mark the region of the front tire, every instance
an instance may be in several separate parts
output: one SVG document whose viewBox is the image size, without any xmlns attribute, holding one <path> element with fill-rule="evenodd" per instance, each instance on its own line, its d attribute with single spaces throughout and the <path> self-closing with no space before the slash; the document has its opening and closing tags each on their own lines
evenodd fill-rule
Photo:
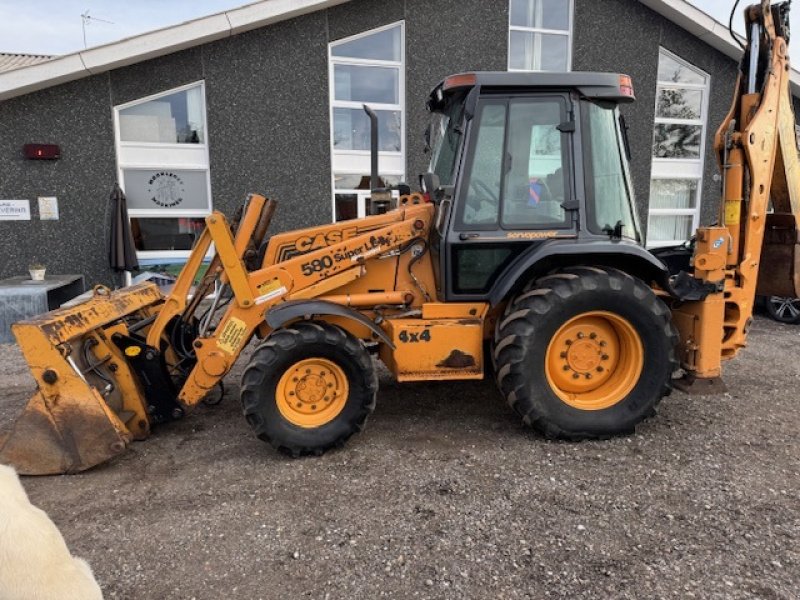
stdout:
<svg viewBox="0 0 800 600">
<path fill-rule="evenodd" d="M 299 322 L 273 332 L 254 352 L 242 376 L 241 397 L 244 414 L 257 436 L 280 451 L 293 456 L 320 455 L 329 449 L 341 446 L 355 433 L 362 430 L 367 418 L 375 406 L 378 386 L 376 372 L 370 356 L 360 341 L 338 327 L 322 322 Z"/>
<path fill-rule="evenodd" d="M 503 395 L 524 421 L 548 437 L 576 440 L 632 433 L 638 423 L 655 413 L 655 405 L 671 391 L 671 376 L 677 365 L 675 349 L 678 339 L 668 308 L 643 282 L 621 271 L 610 268 L 576 267 L 537 280 L 509 303 L 495 333 L 493 354 L 497 369 L 496 380 Z"/>
</svg>

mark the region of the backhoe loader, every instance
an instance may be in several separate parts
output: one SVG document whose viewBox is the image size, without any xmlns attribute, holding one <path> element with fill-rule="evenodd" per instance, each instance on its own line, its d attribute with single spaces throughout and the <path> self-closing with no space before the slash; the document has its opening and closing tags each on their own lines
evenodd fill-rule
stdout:
<svg viewBox="0 0 800 600">
<path fill-rule="evenodd" d="M 419 193 L 378 188 L 376 131 L 373 126 L 372 192 L 368 217 L 267 236 L 275 202 L 254 193 L 231 223 L 219 211 L 211 214 L 172 290 L 166 297 L 150 282 L 112 291 L 99 286 L 90 301 L 15 324 L 14 333 L 38 385 L 37 391 L 0 446 L 0 459 L 27 474 L 71 473 L 90 468 L 123 452 L 132 440 L 143 440 L 157 424 L 178 418 L 213 392 L 254 338 L 258 340 L 241 377 L 241 410 L 257 436 L 290 455 L 320 454 L 344 443 L 363 427 L 377 400 L 376 355 L 398 381 L 477 380 L 492 371 L 503 396 L 524 422 L 547 436 L 576 440 L 630 433 L 676 384 L 689 391 L 712 392 L 720 388 L 721 366 L 745 345 L 755 294 L 799 295 L 798 219 L 800 215 L 798 152 L 789 87 L 788 4 L 765 1 L 746 9 L 747 43 L 731 108 L 716 134 L 715 147 L 723 177 L 719 225 L 697 229 L 693 254 L 682 269 L 672 271 L 643 245 L 629 175 L 627 132 L 618 105 L 635 100 L 630 78 L 620 74 L 469 72 L 446 77 L 427 98 L 432 121 L 426 136 L 432 159 Z M 192 284 L 213 243 L 212 263 L 194 289 Z"/>
</svg>

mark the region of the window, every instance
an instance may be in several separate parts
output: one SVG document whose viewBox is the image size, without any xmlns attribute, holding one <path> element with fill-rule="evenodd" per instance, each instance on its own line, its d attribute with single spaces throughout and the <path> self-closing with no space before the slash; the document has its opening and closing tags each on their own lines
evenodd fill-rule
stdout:
<svg viewBox="0 0 800 600">
<path fill-rule="evenodd" d="M 621 235 L 631 238 L 637 238 L 637 224 L 631 199 L 628 175 L 623 150 L 619 113 L 615 103 L 587 102 L 583 104 L 589 121 L 587 151 L 590 159 L 586 160 L 589 195 L 587 199 L 587 222 L 589 230 L 597 234 L 606 233 L 616 227 L 619 222 L 622 226 Z"/>
<path fill-rule="evenodd" d="M 210 182 L 204 84 L 199 82 L 114 107 L 116 145 L 119 181 L 126 194 L 134 241 L 140 264 L 146 266 L 174 261 L 181 262 L 187 257 L 195 240 L 203 230 L 204 218 L 212 209 Z"/>
<path fill-rule="evenodd" d="M 378 120 L 379 166 L 381 185 L 397 185 L 405 175 L 404 106 L 405 102 L 404 57 L 404 30 L 401 22 L 331 43 L 329 47 L 329 63 L 333 205 L 334 220 L 341 220 L 365 216 L 365 200 L 370 194 L 370 120 L 362 107 L 366 104 L 377 113 Z"/>
<path fill-rule="evenodd" d="M 508 70 L 513 71 L 567 71 L 571 69 L 571 38 L 573 11 L 573 0 L 510 0 L 509 17 L 509 51 Z"/>
<path fill-rule="evenodd" d="M 563 205 L 569 189 L 566 178 L 569 169 L 565 168 L 567 146 L 564 134 L 557 129 L 566 116 L 563 98 L 548 98 L 502 100 L 482 102 L 478 112 L 478 135 L 468 158 L 462 194 L 464 199 L 457 227 L 461 229 L 496 229 L 499 220 L 502 229 L 549 227 L 565 226 L 566 214 Z"/>
<path fill-rule="evenodd" d="M 660 49 L 652 152 L 653 158 L 650 191 L 648 247 L 680 244 L 689 239 L 698 225 L 700 205 L 709 85 L 710 76 L 665 50 Z"/>
</svg>

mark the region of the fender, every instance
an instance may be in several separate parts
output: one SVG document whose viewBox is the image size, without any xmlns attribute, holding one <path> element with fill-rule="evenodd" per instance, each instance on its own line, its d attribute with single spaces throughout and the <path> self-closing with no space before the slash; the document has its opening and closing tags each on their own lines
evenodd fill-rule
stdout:
<svg viewBox="0 0 800 600">
<path fill-rule="evenodd" d="M 496 280 L 489 295 L 489 304 L 494 307 L 523 285 L 532 277 L 540 276 L 560 266 L 591 266 L 598 265 L 614 267 L 640 278 L 647 283 L 654 281 L 667 290 L 670 289 L 669 272 L 664 263 L 636 242 L 624 240 L 615 241 L 605 240 L 595 240 L 583 242 L 552 240 L 531 246 L 509 265 Z"/>
<path fill-rule="evenodd" d="M 323 300 L 291 300 L 275 306 L 266 313 L 266 322 L 272 329 L 276 329 L 294 320 L 308 318 L 312 316 L 327 315 L 348 318 L 368 328 L 383 342 L 395 350 L 395 346 L 384 330 L 362 314 L 346 306 Z"/>
</svg>

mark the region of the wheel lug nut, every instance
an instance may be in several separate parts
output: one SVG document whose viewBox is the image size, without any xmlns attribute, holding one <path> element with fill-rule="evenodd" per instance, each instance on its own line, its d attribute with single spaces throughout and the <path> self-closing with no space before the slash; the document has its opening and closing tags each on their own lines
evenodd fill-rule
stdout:
<svg viewBox="0 0 800 600">
<path fill-rule="evenodd" d="M 577 335 L 578 339 L 580 339 L 584 338 L 584 336 L 583 332 L 578 332 Z"/>
<path fill-rule="evenodd" d="M 311 370 L 310 369 L 306 369 L 306 374 L 311 374 Z"/>
<path fill-rule="evenodd" d="M 587 380 L 592 378 L 591 374 L 586 372 L 585 377 Z"/>
<path fill-rule="evenodd" d="M 296 394 L 292 391 L 290 391 L 289 394 L 289 396 L 293 396 Z"/>
<path fill-rule="evenodd" d="M 299 408 L 303 407 L 302 406 L 302 403 L 298 402 L 296 406 Z"/>
<path fill-rule="evenodd" d="M 604 361 L 609 359 L 609 356 L 607 354 L 603 354 L 601 357 L 602 361 L 603 359 Z"/>
<path fill-rule="evenodd" d="M 567 353 L 565 352 L 561 352 L 560 355 L 561 358 L 565 358 L 567 357 Z"/>
<path fill-rule="evenodd" d="M 572 377 L 574 378 L 572 379 L 577 379 L 579 378 L 579 374 L 578 373 L 574 373 Z"/>
<path fill-rule="evenodd" d="M 571 339 L 567 339 L 566 341 L 565 339 L 565 346 L 566 344 L 568 346 L 572 344 L 572 340 Z"/>
<path fill-rule="evenodd" d="M 298 378 L 297 377 L 293 377 L 292 380 L 294 382 L 298 382 Z"/>
<path fill-rule="evenodd" d="M 598 366 L 596 369 L 596 371 L 600 373 L 604 371 L 604 368 L 602 366 Z"/>
<path fill-rule="evenodd" d="M 569 371 L 570 369 L 571 368 L 567 365 L 564 365 L 563 368 L 564 371 Z"/>
<path fill-rule="evenodd" d="M 607 343 L 604 341 L 600 341 L 599 344 L 601 347 L 605 347 Z"/>
<path fill-rule="evenodd" d="M 328 383 L 327 386 L 328 388 L 332 388 L 333 386 L 333 384 L 332 383 Z"/>
<path fill-rule="evenodd" d="M 312 405 L 311 408 L 312 410 L 316 410 L 317 406 L 316 405 Z"/>
<path fill-rule="evenodd" d="M 597 335 L 596 333 L 592 332 L 589 337 L 592 339 L 596 339 Z"/>
</svg>

